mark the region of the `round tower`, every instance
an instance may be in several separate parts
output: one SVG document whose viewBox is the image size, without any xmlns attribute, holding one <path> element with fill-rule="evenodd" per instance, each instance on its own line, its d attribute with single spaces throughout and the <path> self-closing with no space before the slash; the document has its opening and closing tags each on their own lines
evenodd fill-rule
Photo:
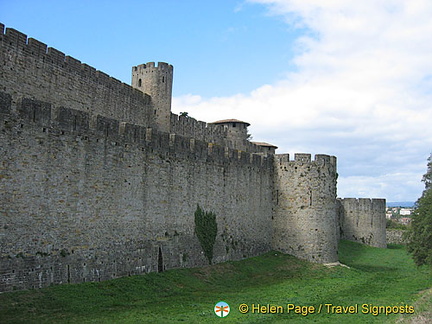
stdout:
<svg viewBox="0 0 432 324">
<path fill-rule="evenodd" d="M 132 67 L 132 87 L 136 88 L 147 94 L 151 97 L 151 106 L 154 111 L 154 122 L 158 129 L 165 132 L 169 132 L 170 130 L 171 100 L 172 96 L 173 72 L 173 66 L 163 62 L 158 62 L 157 67 L 154 62 L 149 62 L 147 63 Z"/>
<path fill-rule="evenodd" d="M 273 212 L 273 249 L 281 251 L 309 261 L 320 263 L 330 263 L 338 261 L 337 249 L 338 243 L 338 222 L 336 206 L 336 184 L 337 178 L 335 157 L 326 155 L 316 155 L 313 162 L 310 154 L 295 154 L 294 161 L 290 161 L 288 154 L 275 155 L 275 206 Z"/>
<path fill-rule="evenodd" d="M 251 143 L 256 145 L 260 147 L 262 151 L 260 152 L 266 155 L 269 154 L 275 154 L 276 150 L 278 147 L 272 144 L 264 142 L 251 142 Z"/>
<path fill-rule="evenodd" d="M 245 143 L 248 138 L 247 127 L 251 125 L 246 122 L 235 119 L 227 119 L 225 120 L 221 120 L 213 122 L 212 124 L 224 127 L 227 131 L 227 142 L 228 140 L 227 146 L 239 149 L 245 149 Z"/>
</svg>

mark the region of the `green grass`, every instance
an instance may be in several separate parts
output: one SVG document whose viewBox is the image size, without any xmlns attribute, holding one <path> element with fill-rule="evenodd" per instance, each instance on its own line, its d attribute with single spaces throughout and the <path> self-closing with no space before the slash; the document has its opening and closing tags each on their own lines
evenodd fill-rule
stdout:
<svg viewBox="0 0 432 324">
<path fill-rule="evenodd" d="M 361 304 L 369 304 L 382 306 L 413 305 L 421 295 L 417 294 L 432 287 L 431 269 L 426 267 L 417 268 L 402 246 L 392 246 L 388 249 L 373 248 L 342 240 L 339 251 L 340 261 L 351 268 L 337 267 L 329 268 L 275 252 L 237 262 L 230 262 L 202 268 L 174 270 L 95 283 L 71 284 L 44 289 L 0 294 L 0 323 L 199 323 L 205 322 L 216 323 L 224 322 L 257 323 L 299 322 L 308 321 L 319 323 L 370 323 L 395 322 L 400 316 L 361 314 Z M 325 306 L 319 314 L 286 314 L 287 303 L 303 306 L 314 306 L 318 308 L 320 304 L 330 304 L 341 306 L 359 305 L 359 314 L 328 314 Z M 284 314 L 240 314 L 237 307 L 241 304 L 279 305 L 284 307 Z M 222 300 L 231 306 L 231 313 L 224 319 L 216 317 L 213 311 L 214 304 Z M 428 293 L 419 304 L 415 304 L 416 310 L 429 309 L 432 294 Z"/>
</svg>

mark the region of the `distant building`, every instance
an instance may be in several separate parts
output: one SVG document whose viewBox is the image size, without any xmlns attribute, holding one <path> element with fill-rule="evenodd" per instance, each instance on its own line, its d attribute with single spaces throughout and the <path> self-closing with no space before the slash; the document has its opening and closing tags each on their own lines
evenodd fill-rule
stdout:
<svg viewBox="0 0 432 324">
<path fill-rule="evenodd" d="M 412 211 L 412 209 L 410 208 L 401 208 L 400 211 L 400 215 L 405 215 L 403 216 L 410 215 L 411 215 Z"/>
<path fill-rule="evenodd" d="M 414 208 L 410 208 L 394 207 L 387 207 L 386 210 L 386 218 L 389 219 L 395 218 L 399 218 L 402 216 L 410 216 L 414 210 Z"/>
</svg>

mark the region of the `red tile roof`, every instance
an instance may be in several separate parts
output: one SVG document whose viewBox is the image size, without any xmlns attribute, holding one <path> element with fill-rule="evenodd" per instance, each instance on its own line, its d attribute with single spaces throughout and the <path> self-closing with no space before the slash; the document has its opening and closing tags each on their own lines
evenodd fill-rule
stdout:
<svg viewBox="0 0 432 324">
<path fill-rule="evenodd" d="M 250 123 L 249 123 L 235 119 L 224 119 L 226 120 L 221 120 L 213 122 L 212 123 L 212 124 L 216 124 L 233 123 L 242 123 L 248 125 L 246 126 L 250 126 Z"/>
<path fill-rule="evenodd" d="M 251 142 L 254 144 L 260 146 L 269 147 L 278 148 L 277 146 L 264 142 Z"/>
</svg>

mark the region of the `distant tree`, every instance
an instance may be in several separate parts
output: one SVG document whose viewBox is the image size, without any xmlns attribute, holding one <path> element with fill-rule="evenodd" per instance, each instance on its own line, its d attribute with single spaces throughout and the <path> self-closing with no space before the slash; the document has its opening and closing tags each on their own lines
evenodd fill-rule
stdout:
<svg viewBox="0 0 432 324">
<path fill-rule="evenodd" d="M 189 113 L 187 112 L 180 112 L 180 116 L 188 118 L 189 117 Z"/>
<path fill-rule="evenodd" d="M 426 174 L 424 175 L 422 180 L 425 184 L 426 191 L 432 187 L 432 152 L 428 159 L 427 170 Z"/>
<path fill-rule="evenodd" d="M 400 223 L 396 221 L 391 219 L 387 219 L 386 222 L 386 229 L 392 229 L 407 230 L 408 228 L 408 226 Z"/>
<path fill-rule="evenodd" d="M 410 230 L 406 234 L 408 252 L 411 253 L 415 263 L 420 266 L 426 264 L 432 266 L 432 183 L 432 153 L 428 160 L 427 172 L 423 177 L 422 181 L 425 182 L 425 189 L 421 197 L 417 200 L 415 209 L 412 215 L 412 221 Z"/>
</svg>

